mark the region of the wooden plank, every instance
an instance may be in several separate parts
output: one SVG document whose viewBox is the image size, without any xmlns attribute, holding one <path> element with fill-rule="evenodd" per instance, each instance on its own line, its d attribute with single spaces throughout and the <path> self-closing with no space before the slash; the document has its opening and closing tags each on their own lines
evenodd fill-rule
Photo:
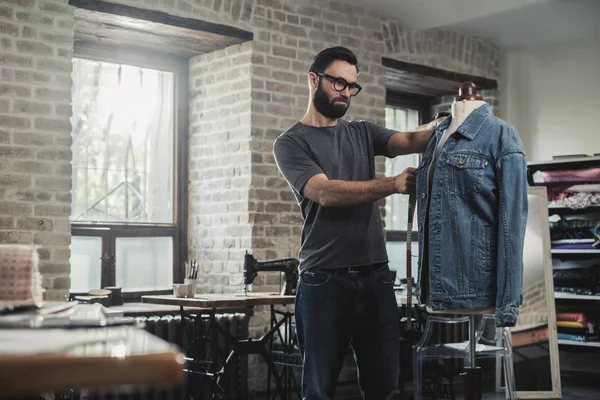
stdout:
<svg viewBox="0 0 600 400">
<path fill-rule="evenodd" d="M 138 8 L 120 4 L 111 3 L 100 0 L 69 0 L 70 5 L 78 8 L 101 13 L 116 15 L 123 20 L 127 20 L 135 26 L 145 25 L 139 22 L 141 20 L 173 27 L 178 27 L 200 32 L 212 33 L 217 35 L 240 39 L 242 41 L 248 41 L 253 39 L 253 33 L 245 30 L 227 25 L 214 23 L 195 19 L 185 18 L 158 11 Z"/>
<path fill-rule="evenodd" d="M 496 80 L 483 77 L 459 73 L 411 63 L 396 60 L 383 57 L 382 62 L 385 69 L 385 84 L 387 89 L 403 92 L 414 93 L 431 96 L 439 96 L 456 94 L 460 85 L 467 81 L 474 82 L 479 90 L 492 89 L 497 89 L 498 85 Z"/>
<path fill-rule="evenodd" d="M 189 58 L 200 54 L 214 51 L 247 41 L 252 40 L 254 33 L 231 26 L 216 24 L 204 21 L 173 16 L 166 13 L 99 1 L 83 0 L 70 0 L 70 4 L 76 7 L 74 14 L 75 20 L 75 42 L 89 42 L 117 46 L 145 48 L 169 54 L 175 54 Z"/>
</svg>

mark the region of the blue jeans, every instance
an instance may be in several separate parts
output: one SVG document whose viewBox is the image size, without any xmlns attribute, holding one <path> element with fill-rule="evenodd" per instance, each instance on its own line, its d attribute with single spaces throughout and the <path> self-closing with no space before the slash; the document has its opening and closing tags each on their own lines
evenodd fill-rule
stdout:
<svg viewBox="0 0 600 400">
<path fill-rule="evenodd" d="M 295 303 L 296 325 L 300 349 L 303 357 L 302 386 L 302 397 L 307 400 L 333 399 L 336 384 L 350 344 L 358 369 L 359 383 L 363 398 L 367 400 L 384 400 L 396 398 L 399 378 L 399 315 L 389 269 L 386 263 L 370 268 L 360 268 L 361 272 L 349 272 L 341 273 L 330 270 L 312 270 L 304 271 L 300 274 Z"/>
</svg>

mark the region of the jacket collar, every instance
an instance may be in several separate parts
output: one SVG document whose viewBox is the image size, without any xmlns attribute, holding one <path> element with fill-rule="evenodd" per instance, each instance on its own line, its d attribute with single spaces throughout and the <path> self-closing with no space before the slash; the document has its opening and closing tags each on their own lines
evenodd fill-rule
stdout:
<svg viewBox="0 0 600 400">
<path fill-rule="evenodd" d="M 474 138 L 481 128 L 486 119 L 491 115 L 491 110 L 489 104 L 485 103 L 473 111 L 457 129 L 457 132 L 467 138 L 472 140 Z M 450 116 L 445 120 L 438 126 L 438 130 L 443 131 L 449 126 L 452 117 Z"/>
</svg>

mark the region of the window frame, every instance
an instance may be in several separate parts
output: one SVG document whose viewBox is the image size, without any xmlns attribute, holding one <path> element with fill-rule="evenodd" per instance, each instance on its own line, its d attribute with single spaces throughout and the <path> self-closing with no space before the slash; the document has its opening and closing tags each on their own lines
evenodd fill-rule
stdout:
<svg viewBox="0 0 600 400">
<path fill-rule="evenodd" d="M 73 57 L 97 61 L 124 64 L 172 72 L 174 76 L 174 103 L 173 108 L 175 112 L 174 145 L 174 212 L 172 224 L 156 223 L 112 223 L 71 221 L 71 236 L 100 236 L 103 240 L 103 257 L 101 277 L 102 287 L 116 285 L 116 277 L 115 250 L 117 237 L 145 237 L 168 236 L 173 237 L 173 263 L 172 268 L 173 282 L 184 281 L 183 261 L 188 258 L 188 235 L 189 213 L 188 205 L 189 173 L 188 157 L 189 129 L 188 113 L 189 107 L 188 91 L 189 83 L 189 59 L 168 54 L 151 53 L 128 47 L 113 46 L 84 42 L 75 42 Z M 142 295 L 151 294 L 167 294 L 172 290 L 138 291 L 127 291 L 123 287 L 123 298 L 128 301 L 139 301 Z M 71 293 L 72 296 L 84 293 Z"/>
<path fill-rule="evenodd" d="M 429 96 L 390 90 L 388 89 L 386 93 L 386 107 L 406 108 L 416 110 L 419 112 L 419 124 L 423 124 L 431 120 L 431 105 L 433 97 Z M 407 230 L 389 230 L 385 228 L 386 242 L 406 242 L 407 234 Z M 418 232 L 412 231 L 411 240 L 415 242 L 418 241 Z M 419 159 L 423 156 L 419 155 Z"/>
</svg>

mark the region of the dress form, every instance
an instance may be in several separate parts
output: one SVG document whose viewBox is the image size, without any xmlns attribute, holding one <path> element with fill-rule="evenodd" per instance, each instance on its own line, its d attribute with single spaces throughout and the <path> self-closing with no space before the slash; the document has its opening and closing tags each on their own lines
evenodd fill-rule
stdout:
<svg viewBox="0 0 600 400">
<path fill-rule="evenodd" d="M 465 82 L 460 86 L 457 97 L 451 107 L 451 122 L 443 136 L 448 136 L 454 133 L 474 110 L 485 104 L 482 97 L 477 91 L 475 84 L 471 82 Z M 471 309 L 443 310 L 434 311 L 430 305 L 429 288 L 425 292 L 426 296 L 425 303 L 427 312 L 433 314 L 494 314 L 494 308 L 484 309 Z M 427 275 L 426 283 L 429 284 L 429 278 Z M 429 268 L 429 264 L 424 267 Z M 443 142 L 439 144 L 443 146 Z"/>
</svg>

